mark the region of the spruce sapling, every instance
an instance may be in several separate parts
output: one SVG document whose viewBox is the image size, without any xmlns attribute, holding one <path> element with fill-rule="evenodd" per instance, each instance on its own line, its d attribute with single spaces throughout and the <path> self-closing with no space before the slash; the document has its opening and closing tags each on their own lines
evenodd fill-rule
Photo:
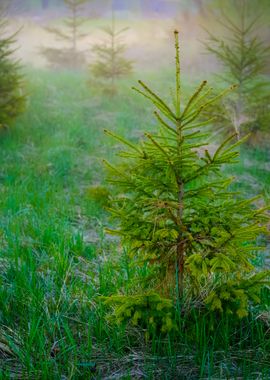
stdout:
<svg viewBox="0 0 270 380">
<path fill-rule="evenodd" d="M 263 75 L 265 69 L 268 63 L 270 56 L 270 51 L 269 47 L 260 36 L 260 32 L 262 19 L 249 0 L 238 0 L 227 3 L 232 6 L 226 10 L 221 7 L 221 18 L 216 20 L 223 26 L 223 38 L 208 31 L 208 39 L 204 44 L 208 52 L 214 55 L 222 66 L 223 71 L 219 76 L 223 82 L 236 84 L 237 88 L 230 96 L 210 108 L 210 113 L 216 117 L 216 123 L 221 129 L 225 129 L 229 134 L 234 130 L 239 138 L 248 132 L 269 129 L 270 120 L 268 115 L 269 95 L 269 81 Z"/>
<path fill-rule="evenodd" d="M 147 265 L 151 274 L 151 280 L 137 295 L 140 300 L 132 295 L 123 296 L 122 303 L 117 296 L 119 308 L 115 309 L 118 320 L 123 320 L 133 316 L 138 323 L 136 304 L 156 300 L 156 294 L 169 298 L 176 303 L 190 302 L 194 301 L 213 312 L 234 314 L 241 318 L 248 314 L 250 302 L 259 302 L 261 289 L 268 280 L 269 272 L 256 272 L 251 262 L 254 252 L 261 248 L 257 247 L 256 240 L 259 235 L 267 232 L 266 224 L 269 219 L 265 208 L 257 209 L 254 205 L 255 199 L 243 199 L 229 188 L 234 178 L 228 178 L 221 169 L 236 162 L 239 155 L 237 148 L 242 141 L 234 142 L 235 134 L 227 138 L 211 153 L 207 147 L 212 135 L 204 131 L 211 120 L 203 122 L 200 117 L 201 113 L 224 96 L 232 91 L 231 87 L 213 98 L 211 94 L 212 90 L 204 80 L 186 103 L 184 101 L 181 80 L 179 38 L 175 30 L 176 68 L 175 93 L 173 97 L 173 107 L 153 91 L 144 82 L 139 81 L 140 88 L 134 89 L 152 103 L 156 109 L 154 113 L 159 127 L 154 133 L 145 132 L 145 140 L 135 144 L 106 130 L 106 134 L 113 137 L 126 148 L 119 153 L 121 163 L 115 166 L 105 161 L 109 174 L 109 180 L 118 190 L 119 195 L 112 199 L 111 214 L 119 224 L 117 229 L 108 229 L 109 233 L 119 235 L 124 247 L 129 250 L 129 256 L 135 265 Z M 105 299 L 107 304 L 114 304 L 114 296 Z"/>
<path fill-rule="evenodd" d="M 119 30 L 116 29 L 114 14 L 112 14 L 111 26 L 107 27 L 103 29 L 107 36 L 107 41 L 95 45 L 93 49 L 96 55 L 96 62 L 90 66 L 90 70 L 92 75 L 103 80 L 105 84 L 106 92 L 110 95 L 114 95 L 117 91 L 117 81 L 121 78 L 128 75 L 132 73 L 132 61 L 127 59 L 124 54 L 126 50 L 126 45 L 122 41 L 122 37 L 125 32 L 128 28 L 124 28 Z"/>
<path fill-rule="evenodd" d="M 41 48 L 41 52 L 46 58 L 50 66 L 57 69 L 61 68 L 76 69 L 80 68 L 86 64 L 85 52 L 79 50 L 78 43 L 87 35 L 80 30 L 84 22 L 84 21 L 80 15 L 82 13 L 83 7 L 89 0 L 63 0 L 69 12 L 69 16 L 64 21 L 64 28 L 56 27 L 48 27 L 45 29 L 59 40 L 63 42 L 65 46 L 61 48 L 51 47 L 45 47 Z"/>
<path fill-rule="evenodd" d="M 23 78 L 21 71 L 20 63 L 13 56 L 17 33 L 11 35 L 7 33 L 8 20 L 7 19 L 7 7 L 3 5 L 0 5 L 0 128 L 7 129 L 18 115 L 24 110 L 25 104 L 25 95 L 23 89 Z"/>
</svg>

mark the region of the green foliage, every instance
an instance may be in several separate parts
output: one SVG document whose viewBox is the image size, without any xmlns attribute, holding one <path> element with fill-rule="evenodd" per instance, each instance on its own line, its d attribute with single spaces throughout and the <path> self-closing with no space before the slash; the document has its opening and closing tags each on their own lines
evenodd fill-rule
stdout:
<svg viewBox="0 0 270 380">
<path fill-rule="evenodd" d="M 129 256 L 138 265 L 152 266 L 155 270 L 155 281 L 150 284 L 164 294 L 170 294 L 172 289 L 176 289 L 176 298 L 181 299 L 185 297 L 211 301 L 206 296 L 213 285 L 223 288 L 228 282 L 237 278 L 244 285 L 248 279 L 252 279 L 254 269 L 250 261 L 257 248 L 256 240 L 259 235 L 267 232 L 266 223 L 269 218 L 264 207 L 257 209 L 254 205 L 257 198 L 244 200 L 230 189 L 233 178 L 227 178 L 222 169 L 237 162 L 238 153 L 237 148 L 241 142 L 231 143 L 235 136 L 231 136 L 211 152 L 207 148 L 211 135 L 202 131 L 208 123 L 200 121 L 200 114 L 217 101 L 229 90 L 213 97 L 206 81 L 202 83 L 187 102 L 183 104 L 183 95 L 181 86 L 178 32 L 175 32 L 176 62 L 176 88 L 173 100 L 174 109 L 144 83 L 139 81 L 141 89 L 134 89 L 153 103 L 156 108 L 155 115 L 159 128 L 155 133 L 145 133 L 145 139 L 135 144 L 111 132 L 105 131 L 124 146 L 125 150 L 119 152 L 121 161 L 116 167 L 105 161 L 109 171 L 109 180 L 120 192 L 113 200 L 112 215 L 119 223 L 119 229 L 108 232 L 120 235 L 123 246 L 130 247 Z M 243 301 L 240 309 L 248 311 L 248 304 Z M 256 283 L 258 287 L 265 285 L 263 280 Z M 245 296 L 251 295 L 246 291 Z"/>
<path fill-rule="evenodd" d="M 132 61 L 125 58 L 124 54 L 126 50 L 126 46 L 122 41 L 122 37 L 125 32 L 128 29 L 126 28 L 119 30 L 116 29 L 114 15 L 112 17 L 112 22 L 111 26 L 103 29 L 107 36 L 107 41 L 95 45 L 93 49 L 96 55 L 96 62 L 90 66 L 90 70 L 93 76 L 102 79 L 105 83 L 106 88 L 106 92 L 110 95 L 115 94 L 117 90 L 116 85 L 117 80 L 122 77 L 129 75 L 132 71 Z"/>
<path fill-rule="evenodd" d="M 208 31 L 208 40 L 205 44 L 206 49 L 217 58 L 223 69 L 223 73 L 220 74 L 221 80 L 231 84 L 233 83 L 237 85 L 236 90 L 224 100 L 222 99 L 210 109 L 211 115 L 215 117 L 216 123 L 219 127 L 230 133 L 234 130 L 239 137 L 247 132 L 255 132 L 259 130 L 269 131 L 269 124 L 270 122 L 268 109 L 269 101 L 269 80 L 263 76 L 266 67 L 269 61 L 270 55 L 269 45 L 265 43 L 260 35 L 262 28 L 262 17 L 259 17 L 258 4 L 256 4 L 257 10 L 249 0 L 239 0 L 234 2 L 229 1 L 223 10 L 223 6 L 220 11 L 221 15 L 216 21 L 223 27 L 222 36 Z"/>
<path fill-rule="evenodd" d="M 177 329 L 174 319 L 174 308 L 172 300 L 163 298 L 158 293 L 152 293 L 129 296 L 120 296 L 102 297 L 105 305 L 114 307 L 114 311 L 112 315 L 112 320 L 119 324 L 129 322 L 135 326 L 139 326 L 146 330 L 146 337 L 153 336 L 153 334 L 165 334 Z"/>
<path fill-rule="evenodd" d="M 256 304 L 260 303 L 261 299 L 261 290 L 263 284 L 269 285 L 269 272 L 261 272 L 246 278 L 243 278 L 237 274 L 234 279 L 230 278 L 217 285 L 208 295 L 204 301 L 207 307 L 209 307 L 211 311 L 225 312 L 227 314 L 236 314 L 240 318 L 248 316 L 249 304 L 249 300 L 251 300 Z"/>
<path fill-rule="evenodd" d="M 4 5 L 0 5 L 0 129 L 4 128 L 5 129 L 9 127 L 14 119 L 21 113 L 23 112 L 25 104 L 25 96 L 23 92 L 23 77 L 20 71 L 21 69 L 19 62 L 13 58 L 14 49 L 14 45 L 16 42 L 16 34 L 7 36 L 6 31 L 7 24 L 6 15 L 6 8 Z"/>
<path fill-rule="evenodd" d="M 87 35 L 81 32 L 81 27 L 85 21 L 79 16 L 83 9 L 83 6 L 90 0 L 64 0 L 64 2 L 69 11 L 70 15 L 64 21 L 64 28 L 48 27 L 46 29 L 49 33 L 53 34 L 56 38 L 64 43 L 65 47 L 58 48 L 54 47 L 45 47 L 41 48 L 41 52 L 47 59 L 50 66 L 56 69 L 62 68 L 75 69 L 80 68 L 86 64 L 85 53 L 79 50 L 78 45 L 79 41 Z"/>
</svg>

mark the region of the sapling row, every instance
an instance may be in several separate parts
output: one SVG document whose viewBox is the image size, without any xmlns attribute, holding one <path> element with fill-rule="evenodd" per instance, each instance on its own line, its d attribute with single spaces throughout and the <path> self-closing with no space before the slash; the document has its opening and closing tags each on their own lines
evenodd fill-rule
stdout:
<svg viewBox="0 0 270 380">
<path fill-rule="evenodd" d="M 87 35 L 82 29 L 86 19 L 82 17 L 84 7 L 90 0 L 63 0 L 68 10 L 68 14 L 64 21 L 62 26 L 54 27 L 46 27 L 46 30 L 58 40 L 62 42 L 63 47 L 42 47 L 41 52 L 46 58 L 51 68 L 58 69 L 80 69 L 89 65 L 90 74 L 94 77 L 105 83 L 105 89 L 107 94 L 112 95 L 116 93 L 116 83 L 119 78 L 129 75 L 132 71 L 133 64 L 131 60 L 127 59 L 125 56 L 126 47 L 122 40 L 127 28 L 117 29 L 113 11 L 112 16 L 111 25 L 104 28 L 106 39 L 96 44 L 91 49 L 95 57 L 94 63 L 88 64 L 86 55 L 87 51 L 80 48 L 79 45 Z"/>
</svg>

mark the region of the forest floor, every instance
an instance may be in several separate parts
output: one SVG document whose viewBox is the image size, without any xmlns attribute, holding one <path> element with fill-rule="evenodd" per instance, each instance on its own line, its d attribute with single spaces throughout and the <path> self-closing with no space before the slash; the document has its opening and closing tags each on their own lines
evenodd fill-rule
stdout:
<svg viewBox="0 0 270 380">
<path fill-rule="evenodd" d="M 117 145 L 103 134 L 105 128 L 135 140 L 143 136 L 143 131 L 155 128 L 151 107 L 128 88 L 133 81 L 123 83 L 118 96 L 111 99 L 104 96 L 96 89 L 88 85 L 84 74 L 52 73 L 40 70 L 29 71 L 29 104 L 26 112 L 18 121 L 13 130 L 1 136 L 0 162 L 0 265 L 1 269 L 0 306 L 0 379 L 11 379 L 133 379 L 270 379 L 270 337 L 252 321 L 249 331 L 253 345 L 244 343 L 250 338 L 243 335 L 236 345 L 230 342 L 226 348 L 218 350 L 214 342 L 220 332 L 214 331 L 209 338 L 204 331 L 197 332 L 200 337 L 198 346 L 191 344 L 185 336 L 176 342 L 167 338 L 145 342 L 143 332 L 131 329 L 128 334 L 122 326 L 113 326 L 107 321 L 104 309 L 97 296 L 116 293 L 127 288 L 135 270 L 117 241 L 104 234 L 104 226 L 111 223 L 104 208 L 106 197 L 101 194 L 106 185 L 102 159 L 115 160 Z M 261 194 L 266 198 L 270 199 L 270 153 L 262 148 L 242 147 L 239 164 L 231 172 L 236 176 L 237 188 L 248 196 Z M 149 80 L 155 83 L 157 88 L 163 88 L 154 73 Z M 267 256 L 261 256 L 257 265 L 267 266 Z M 260 315 L 269 324 L 269 315 Z"/>
</svg>

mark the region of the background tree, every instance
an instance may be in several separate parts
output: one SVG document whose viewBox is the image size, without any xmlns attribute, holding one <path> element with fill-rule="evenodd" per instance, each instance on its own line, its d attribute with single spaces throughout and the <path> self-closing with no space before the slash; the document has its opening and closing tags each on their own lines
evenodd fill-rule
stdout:
<svg viewBox="0 0 270 380">
<path fill-rule="evenodd" d="M 160 129 L 152 133 L 145 133 L 145 139 L 136 145 L 110 132 L 105 132 L 122 143 L 126 150 L 120 152 L 121 162 L 116 167 L 106 162 L 110 175 L 110 181 L 117 187 L 119 196 L 113 198 L 111 212 L 119 223 L 119 229 L 108 231 L 121 237 L 123 246 L 129 250 L 130 259 L 135 261 L 137 266 L 147 265 L 150 276 L 143 291 L 139 295 L 110 298 L 105 301 L 120 304 L 116 311 L 116 316 L 121 319 L 132 318 L 138 321 L 142 316 L 139 306 L 145 307 L 145 302 L 149 302 L 149 291 L 157 292 L 163 297 L 170 297 L 181 303 L 186 299 L 196 302 L 214 313 L 226 313 L 236 315 L 241 318 L 248 314 L 250 302 L 259 302 L 261 288 L 270 272 L 256 273 L 250 260 L 257 248 L 255 239 L 262 233 L 267 233 L 266 224 L 268 219 L 265 208 L 258 209 L 254 208 L 254 199 L 244 200 L 231 191 L 230 185 L 233 179 L 226 177 L 222 170 L 224 166 L 234 164 L 239 154 L 236 149 L 240 142 L 232 143 L 235 135 L 230 136 L 210 154 L 207 148 L 211 136 L 201 130 L 209 123 L 200 121 L 200 115 L 203 110 L 214 104 L 230 90 L 224 92 L 215 97 L 210 97 L 211 89 L 204 80 L 187 102 L 183 103 L 183 94 L 181 84 L 178 32 L 175 32 L 176 58 L 176 88 L 173 100 L 174 107 L 167 103 L 144 83 L 139 81 L 141 88 L 136 90 L 156 107 L 155 115 Z M 148 314 L 150 325 L 156 316 Z M 167 316 L 158 316 L 163 320 Z"/>
<path fill-rule="evenodd" d="M 269 125 L 270 119 L 268 115 L 269 93 L 269 80 L 263 77 L 264 71 L 269 63 L 270 53 L 269 46 L 265 44 L 260 36 L 260 30 L 262 29 L 261 20 L 258 13 L 258 4 L 256 3 L 256 11 L 254 5 L 247 0 L 238 0 L 227 3 L 230 7 L 220 7 L 220 18 L 217 19 L 218 23 L 223 26 L 223 36 L 220 37 L 213 33 L 208 32 L 208 40 L 205 44 L 207 51 L 214 55 L 222 66 L 223 70 L 220 76 L 223 82 L 236 84 L 237 88 L 231 96 L 221 102 L 220 107 L 215 106 L 212 110 L 214 115 L 219 123 L 220 127 L 225 128 L 230 133 L 234 130 L 239 138 L 244 132 L 269 129 Z"/>
<path fill-rule="evenodd" d="M 7 18 L 7 7 L 3 2 L 0 6 L 0 128 L 5 128 L 9 127 L 14 119 L 24 110 L 25 102 L 25 96 L 23 92 L 23 77 L 21 73 L 21 68 L 19 63 L 13 56 L 15 48 L 14 45 L 16 42 L 16 33 L 11 35 L 7 35 L 7 27 L 8 23 Z"/>
<path fill-rule="evenodd" d="M 124 54 L 126 50 L 126 45 L 122 41 L 122 37 L 125 32 L 128 29 L 126 28 L 120 30 L 116 30 L 114 14 L 112 14 L 112 19 L 111 26 L 103 28 L 103 29 L 107 36 L 107 40 L 99 44 L 95 45 L 93 51 L 95 52 L 97 59 L 95 63 L 90 66 L 90 69 L 93 76 L 102 79 L 106 85 L 106 89 L 109 94 L 114 94 L 116 91 L 116 83 L 118 79 L 128 75 L 132 72 L 132 61 L 125 58 Z"/>
<path fill-rule="evenodd" d="M 89 0 L 63 0 L 70 14 L 64 22 L 64 28 L 51 27 L 47 27 L 46 30 L 55 36 L 59 40 L 65 43 L 65 47 L 58 48 L 54 47 L 46 47 L 41 49 L 41 53 L 46 57 L 51 67 L 56 68 L 60 68 L 64 67 L 74 69 L 81 67 L 86 64 L 85 53 L 79 50 L 78 45 L 79 41 L 87 35 L 81 32 L 81 27 L 84 22 L 80 15 L 84 6 Z"/>
</svg>

